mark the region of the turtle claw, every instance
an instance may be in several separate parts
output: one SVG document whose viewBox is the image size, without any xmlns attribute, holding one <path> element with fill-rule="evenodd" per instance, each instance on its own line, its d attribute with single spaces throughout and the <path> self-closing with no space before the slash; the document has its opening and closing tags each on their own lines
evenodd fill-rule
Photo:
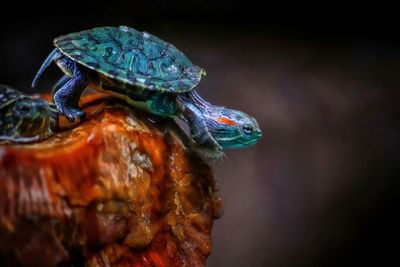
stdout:
<svg viewBox="0 0 400 267">
<path fill-rule="evenodd" d="M 62 107 L 56 103 L 57 108 L 60 114 L 65 115 L 69 122 L 73 123 L 76 122 L 80 122 L 85 119 L 86 115 L 84 111 L 83 112 L 80 108 L 70 107 Z"/>
<path fill-rule="evenodd" d="M 200 154 L 203 159 L 207 160 L 212 159 L 210 160 L 217 159 L 222 159 L 225 157 L 225 153 L 223 152 L 222 148 L 218 147 L 213 147 L 215 148 L 200 146 L 197 143 L 196 147 L 196 151 Z"/>
<path fill-rule="evenodd" d="M 76 122 L 80 122 L 84 120 L 86 116 L 85 112 L 77 108 L 72 108 L 67 110 L 66 111 L 65 109 L 63 113 L 66 117 L 71 123 Z"/>
<path fill-rule="evenodd" d="M 225 154 L 224 155 L 223 148 L 212 138 L 207 138 L 203 143 L 199 143 L 194 140 L 195 148 L 200 154 L 202 158 L 207 160 L 210 159 L 219 159 L 223 158 Z"/>
</svg>

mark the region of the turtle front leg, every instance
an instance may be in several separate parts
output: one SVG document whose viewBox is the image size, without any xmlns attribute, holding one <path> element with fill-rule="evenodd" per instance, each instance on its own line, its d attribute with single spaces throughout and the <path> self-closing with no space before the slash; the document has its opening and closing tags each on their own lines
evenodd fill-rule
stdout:
<svg viewBox="0 0 400 267">
<path fill-rule="evenodd" d="M 79 107 L 79 102 L 80 96 L 82 92 L 86 87 L 88 83 L 87 80 L 87 74 L 73 61 L 68 58 L 64 57 L 62 63 L 64 66 L 68 66 L 68 70 L 74 75 L 68 80 L 66 79 L 62 81 L 63 83 L 61 87 L 57 89 L 53 96 L 56 106 L 60 113 L 65 115 L 69 121 L 73 122 L 76 120 L 84 120 L 85 114 Z"/>
<path fill-rule="evenodd" d="M 192 102 L 190 98 L 185 97 L 184 95 L 177 96 L 177 105 L 180 110 L 180 112 L 183 117 L 187 122 L 189 126 L 192 139 L 196 142 L 204 152 L 206 151 L 207 156 L 214 158 L 218 158 L 223 154 L 222 147 L 218 143 L 213 137 L 209 131 L 203 115 L 201 110 L 195 106 Z"/>
</svg>

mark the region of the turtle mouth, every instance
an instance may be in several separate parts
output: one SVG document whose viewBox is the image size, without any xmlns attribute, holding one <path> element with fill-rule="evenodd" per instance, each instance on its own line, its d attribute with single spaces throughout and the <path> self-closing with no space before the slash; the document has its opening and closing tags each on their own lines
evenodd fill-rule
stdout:
<svg viewBox="0 0 400 267">
<path fill-rule="evenodd" d="M 53 103 L 48 103 L 48 113 L 50 118 L 56 120 L 58 120 L 59 113 L 55 104 Z"/>
<path fill-rule="evenodd" d="M 253 137 L 248 143 L 248 145 L 253 145 L 257 143 L 261 138 L 262 137 L 262 133 L 261 130 L 257 130 L 253 135 Z"/>
<path fill-rule="evenodd" d="M 244 146 L 251 146 L 255 144 L 259 141 L 260 137 L 258 136 L 255 138 L 254 138 L 251 140 L 243 143 Z"/>
<path fill-rule="evenodd" d="M 256 136 L 258 139 L 257 140 L 261 138 L 262 137 L 262 133 L 261 130 L 259 130 L 256 132 Z"/>
</svg>

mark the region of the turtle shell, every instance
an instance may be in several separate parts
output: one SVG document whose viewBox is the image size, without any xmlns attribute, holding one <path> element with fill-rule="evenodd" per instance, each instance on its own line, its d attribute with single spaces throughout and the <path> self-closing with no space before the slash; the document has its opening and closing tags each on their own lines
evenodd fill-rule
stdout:
<svg viewBox="0 0 400 267">
<path fill-rule="evenodd" d="M 22 94 L 22 93 L 6 85 L 4 85 L 0 84 L 0 112 L 5 108 L 12 104 L 19 99 L 26 97 L 26 96 Z"/>
<path fill-rule="evenodd" d="M 101 27 L 74 33 L 58 37 L 54 41 L 54 45 L 65 55 L 75 61 L 111 79 L 115 79 L 119 82 L 161 92 L 170 92 L 179 93 L 189 91 L 199 83 L 205 72 L 202 68 L 194 65 L 184 54 L 171 44 L 147 32 L 141 32 L 126 26 L 118 27 Z"/>
<path fill-rule="evenodd" d="M 7 132 L 11 130 L 14 125 L 10 125 L 6 123 L 4 123 L 6 116 L 10 116 L 7 113 L 8 108 L 10 108 L 14 103 L 20 99 L 26 98 L 26 96 L 19 91 L 16 90 L 6 85 L 0 84 L 0 135 L 3 132 Z M 2 141 L 1 135 L 0 137 L 0 144 Z"/>
</svg>

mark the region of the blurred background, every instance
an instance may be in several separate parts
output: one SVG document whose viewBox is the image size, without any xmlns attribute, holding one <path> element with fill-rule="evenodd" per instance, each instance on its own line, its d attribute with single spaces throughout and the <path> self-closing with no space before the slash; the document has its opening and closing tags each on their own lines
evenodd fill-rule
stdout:
<svg viewBox="0 0 400 267">
<path fill-rule="evenodd" d="M 396 9 L 384 2 L 366 3 L 331 1 L 312 2 L 270 1 L 200 1 L 74 1 L 56 1 L 51 5 L 35 1 L 28 4 L 20 2 L 2 6 L 0 30 L 0 82 L 20 90 L 33 93 L 30 84 L 39 66 L 52 48 L 52 39 L 56 36 L 97 26 L 114 25 L 127 25 L 150 32 L 176 45 L 195 63 L 205 68 L 208 74 L 198 87 L 200 94 L 212 103 L 243 110 L 257 118 L 264 134 L 260 143 L 251 148 L 227 152 L 227 160 L 214 163 L 215 174 L 225 203 L 224 215 L 213 226 L 213 251 L 206 266 L 254 267 L 271 266 L 342 266 L 346 264 L 383 266 L 392 261 L 398 262 L 396 242 L 398 233 L 397 205 L 399 150 L 400 45 Z M 43 76 L 38 91 L 47 91 L 62 73 L 54 66 Z"/>
</svg>

